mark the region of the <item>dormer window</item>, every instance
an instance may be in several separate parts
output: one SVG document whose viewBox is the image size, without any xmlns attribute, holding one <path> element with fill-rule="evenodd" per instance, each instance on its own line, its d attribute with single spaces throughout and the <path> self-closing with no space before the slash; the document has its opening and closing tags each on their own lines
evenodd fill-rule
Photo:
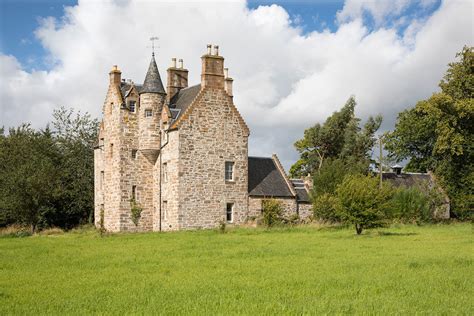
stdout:
<svg viewBox="0 0 474 316">
<path fill-rule="evenodd" d="M 130 112 L 135 113 L 136 105 L 136 101 L 129 101 L 129 108 Z"/>
<path fill-rule="evenodd" d="M 152 110 L 150 109 L 145 109 L 145 117 L 152 117 L 153 115 Z"/>
</svg>

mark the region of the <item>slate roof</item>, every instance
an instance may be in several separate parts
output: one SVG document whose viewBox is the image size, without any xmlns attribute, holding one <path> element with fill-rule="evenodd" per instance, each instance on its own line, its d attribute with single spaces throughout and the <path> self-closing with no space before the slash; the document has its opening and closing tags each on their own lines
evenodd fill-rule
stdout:
<svg viewBox="0 0 474 316">
<path fill-rule="evenodd" d="M 121 92 L 123 97 L 125 98 L 130 90 L 132 85 L 130 82 L 123 82 L 122 80 L 120 87 Z M 142 89 L 142 85 L 133 83 L 137 90 L 139 94 Z"/>
<path fill-rule="evenodd" d="M 304 184 L 304 180 L 298 179 L 291 179 L 291 181 L 294 187 L 297 194 L 297 201 L 300 202 L 311 203 L 311 200 L 307 191 Z"/>
<path fill-rule="evenodd" d="M 382 179 L 385 181 L 389 181 L 395 186 L 402 186 L 410 187 L 422 181 L 430 181 L 431 177 L 427 174 L 423 173 L 403 173 L 399 175 L 395 173 L 391 172 L 386 172 L 382 174 Z"/>
<path fill-rule="evenodd" d="M 194 100 L 201 89 L 201 83 L 196 85 L 182 89 L 177 93 L 173 97 L 170 101 L 170 106 L 169 106 L 173 121 L 176 121 L 179 117 L 179 116 L 183 114 L 189 106 Z"/>
<path fill-rule="evenodd" d="M 155 93 L 166 94 L 160 75 L 158 69 L 154 56 L 154 54 L 152 54 L 152 58 L 144 81 L 143 86 L 140 92 L 141 93 Z"/>
<path fill-rule="evenodd" d="M 293 196 L 282 174 L 281 174 L 272 158 L 252 157 L 248 157 L 248 190 L 250 196 L 279 197 L 293 197 Z"/>
</svg>

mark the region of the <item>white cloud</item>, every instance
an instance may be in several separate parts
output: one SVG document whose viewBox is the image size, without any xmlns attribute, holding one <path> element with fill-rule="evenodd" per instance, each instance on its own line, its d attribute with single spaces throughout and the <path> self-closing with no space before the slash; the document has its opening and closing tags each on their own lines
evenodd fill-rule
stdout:
<svg viewBox="0 0 474 316">
<path fill-rule="evenodd" d="M 122 70 L 123 76 L 142 83 L 149 61 L 150 53 L 148 38 L 154 34 L 160 37 L 157 61 L 164 81 L 170 57 L 183 58 L 190 72 L 190 84 L 198 83 L 200 75 L 200 56 L 204 53 L 207 42 L 218 44 L 234 79 L 234 91 L 236 104 L 251 128 L 250 153 L 254 155 L 268 155 L 275 151 L 287 167 L 298 157 L 291 144 L 301 136 L 305 128 L 322 121 L 331 113 L 341 107 L 350 95 L 355 94 L 358 104 L 357 113 L 364 118 L 371 114 L 382 113 L 386 118 L 385 128 L 391 127 L 398 112 L 434 92 L 447 64 L 465 44 L 472 45 L 472 4 L 467 1 L 445 1 L 433 15 L 425 19 L 408 21 L 409 25 L 401 37 L 394 28 L 382 27 L 370 31 L 359 16 L 368 9 L 375 19 L 382 19 L 392 12 L 403 12 L 408 1 L 356 2 L 348 0 L 338 16 L 340 23 L 337 32 L 315 32 L 304 35 L 285 10 L 278 5 L 264 6 L 250 11 L 243 0 L 220 3 L 212 2 L 198 2 L 106 1 L 84 0 L 74 7 L 68 7 L 62 20 L 44 19 L 36 32 L 37 37 L 50 55 L 51 70 L 26 72 L 13 56 L 0 56 L 0 125 L 12 126 L 24 121 L 31 121 L 34 126 L 42 126 L 49 120 L 53 108 L 59 105 L 73 106 L 99 116 L 105 95 L 110 67 L 117 63 Z"/>
</svg>

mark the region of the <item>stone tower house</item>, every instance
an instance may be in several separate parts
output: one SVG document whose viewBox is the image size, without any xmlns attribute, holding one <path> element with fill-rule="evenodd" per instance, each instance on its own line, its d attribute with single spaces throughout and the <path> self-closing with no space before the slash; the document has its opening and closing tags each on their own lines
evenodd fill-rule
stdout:
<svg viewBox="0 0 474 316">
<path fill-rule="evenodd" d="M 309 198 L 288 179 L 277 158 L 248 158 L 249 129 L 233 103 L 232 80 L 224 66 L 224 58 L 219 55 L 218 46 L 208 45 L 206 54 L 202 56 L 201 82 L 188 88 L 188 70 L 184 69 L 182 60 L 172 59 L 171 67 L 167 69 L 167 84 L 165 89 L 153 54 L 143 85 L 121 79 L 121 72 L 115 65 L 109 74 L 110 81 L 103 109 L 103 118 L 100 127 L 98 144 L 95 149 L 95 222 L 98 227 L 102 221 L 108 231 L 138 230 L 143 231 L 161 231 L 217 227 L 222 220 L 234 224 L 239 224 L 261 213 L 261 200 L 269 197 L 280 198 L 287 214 L 307 214 Z M 137 226 L 133 223 L 131 214 L 132 204 L 141 209 L 141 216 Z"/>
</svg>

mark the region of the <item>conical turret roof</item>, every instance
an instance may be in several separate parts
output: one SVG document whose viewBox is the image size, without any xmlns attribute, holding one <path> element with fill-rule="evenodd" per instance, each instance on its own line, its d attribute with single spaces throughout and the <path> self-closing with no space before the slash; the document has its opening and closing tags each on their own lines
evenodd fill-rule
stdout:
<svg viewBox="0 0 474 316">
<path fill-rule="evenodd" d="M 145 78 L 143 86 L 139 94 L 144 93 L 155 93 L 166 94 L 158 69 L 154 56 L 154 54 L 152 54 L 152 58 Z"/>
</svg>

